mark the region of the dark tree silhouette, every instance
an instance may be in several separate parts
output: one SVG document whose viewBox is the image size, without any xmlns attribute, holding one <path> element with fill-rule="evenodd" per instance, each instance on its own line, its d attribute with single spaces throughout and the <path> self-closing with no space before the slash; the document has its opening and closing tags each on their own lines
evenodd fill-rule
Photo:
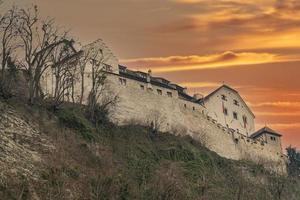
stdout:
<svg viewBox="0 0 300 200">
<path fill-rule="evenodd" d="M 287 150 L 288 162 L 288 169 L 289 175 L 296 177 L 300 177 L 300 154 L 297 150 L 297 149 L 290 146 L 285 150 Z"/>
<path fill-rule="evenodd" d="M 17 9 L 18 8 L 14 7 L 7 12 L 2 16 L 0 18 L 0 39 L 1 43 L 0 48 L 1 67 L 0 82 L 0 92 L 1 96 L 5 97 L 5 96 L 9 95 L 9 86 L 6 74 L 7 74 L 8 64 L 13 62 L 12 61 L 12 55 L 14 51 L 18 48 L 18 45 L 14 39 L 16 38 L 16 24 L 18 20 Z"/>
<path fill-rule="evenodd" d="M 29 97 L 29 104 L 34 104 L 35 99 L 41 98 L 41 89 L 40 82 L 41 78 L 44 73 L 52 64 L 51 55 L 57 46 L 66 45 L 72 43 L 72 41 L 67 39 L 67 32 L 60 33 L 57 28 L 53 19 L 43 20 L 39 18 L 37 5 L 33 7 L 35 8 L 26 10 L 25 9 L 21 9 L 18 14 L 20 19 L 18 25 L 18 33 L 22 43 L 23 47 L 24 55 L 24 59 L 22 63 L 22 67 L 27 72 Z"/>
</svg>

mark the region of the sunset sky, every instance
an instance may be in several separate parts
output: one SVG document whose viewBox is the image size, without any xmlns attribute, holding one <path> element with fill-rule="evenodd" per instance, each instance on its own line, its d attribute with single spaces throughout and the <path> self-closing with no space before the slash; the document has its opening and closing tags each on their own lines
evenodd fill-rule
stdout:
<svg viewBox="0 0 300 200">
<path fill-rule="evenodd" d="M 151 69 L 156 76 L 162 76 L 174 82 L 188 87 L 191 94 L 196 92 L 207 94 L 224 82 L 237 89 L 249 104 L 256 115 L 256 129 L 260 128 L 266 124 L 283 134 L 283 147 L 291 144 L 300 148 L 300 0 L 162 0 L 15 0 L 15 5 L 29 5 L 33 3 L 38 5 L 42 15 L 54 17 L 60 26 L 70 29 L 75 38 L 84 44 L 100 38 L 104 40 L 120 60 L 120 62 L 132 69 L 141 70 Z M 4 0 L 1 11 L 8 7 L 13 0 Z"/>
</svg>

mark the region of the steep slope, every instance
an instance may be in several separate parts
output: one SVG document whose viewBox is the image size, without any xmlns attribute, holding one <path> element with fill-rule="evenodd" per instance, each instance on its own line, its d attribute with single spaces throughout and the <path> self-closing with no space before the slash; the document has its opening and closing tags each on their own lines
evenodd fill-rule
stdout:
<svg viewBox="0 0 300 200">
<path fill-rule="evenodd" d="M 40 131 L 38 126 L 30 118 L 26 117 L 15 109 L 10 105 L 0 102 L 0 165 L 0 169 L 3 175 L 13 173 L 18 173 L 25 176 L 36 177 L 37 179 L 38 173 L 38 166 L 35 165 L 41 162 L 41 156 L 39 153 L 42 151 L 49 151 L 53 146 L 51 145 L 48 137 Z"/>
<path fill-rule="evenodd" d="M 81 107 L 66 105 L 62 109 L 53 113 L 42 107 L 29 107 L 19 102 L 0 102 L 0 199 L 81 199 L 162 199 L 181 199 L 256 199 L 261 200 L 268 199 L 300 199 L 299 180 L 282 177 L 265 171 L 263 167 L 249 162 L 227 160 L 208 150 L 190 138 L 186 137 L 178 137 L 165 133 L 156 133 L 147 128 L 136 125 L 119 127 L 107 122 L 103 123 L 96 129 L 85 117 Z"/>
</svg>

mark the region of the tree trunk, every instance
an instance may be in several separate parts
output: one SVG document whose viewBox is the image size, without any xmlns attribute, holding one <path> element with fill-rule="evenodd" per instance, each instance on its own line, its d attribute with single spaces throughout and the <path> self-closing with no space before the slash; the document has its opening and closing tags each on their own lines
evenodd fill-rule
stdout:
<svg viewBox="0 0 300 200">
<path fill-rule="evenodd" d="M 84 88 L 84 73 L 85 72 L 81 73 L 81 91 L 80 102 L 81 106 L 83 102 Z"/>
</svg>

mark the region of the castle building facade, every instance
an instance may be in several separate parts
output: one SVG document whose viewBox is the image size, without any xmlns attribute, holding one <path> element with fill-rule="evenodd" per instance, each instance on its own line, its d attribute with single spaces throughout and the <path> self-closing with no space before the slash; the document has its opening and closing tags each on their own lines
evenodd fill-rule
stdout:
<svg viewBox="0 0 300 200">
<path fill-rule="evenodd" d="M 203 104 L 207 110 L 207 114 L 223 126 L 227 127 L 244 135 L 249 137 L 253 133 L 255 132 L 255 116 L 254 114 L 237 91 L 226 85 L 222 85 L 222 86 L 203 98 Z"/>
<path fill-rule="evenodd" d="M 226 85 L 221 86 L 210 94 L 204 97 L 198 94 L 190 95 L 185 87 L 173 83 L 165 78 L 153 76 L 150 70 L 148 72 L 134 71 L 129 69 L 125 66 L 120 65 L 117 59 L 102 41 L 98 40 L 86 48 L 101 48 L 104 53 L 109 58 L 102 63 L 106 74 L 105 86 L 106 85 L 106 95 L 111 96 L 117 96 L 118 100 L 115 106 L 110 110 L 109 115 L 111 121 L 117 124 L 122 125 L 135 123 L 147 126 L 152 126 L 162 132 L 169 132 L 178 135 L 188 135 L 201 143 L 211 150 L 226 158 L 237 160 L 251 160 L 282 172 L 286 172 L 285 161 L 285 157 L 282 152 L 281 141 L 281 135 L 273 130 L 267 127 L 255 132 L 255 116 L 254 114 L 236 90 Z M 91 68 L 87 67 L 85 72 L 86 80 L 84 85 L 85 93 L 85 103 L 88 97 L 88 92 L 91 88 L 91 81 L 89 78 L 91 72 Z M 51 79 L 49 75 L 44 80 L 43 86 L 46 91 L 51 91 Z M 81 87 L 79 81 L 75 87 L 75 95 L 76 101 L 78 101 Z"/>
</svg>

